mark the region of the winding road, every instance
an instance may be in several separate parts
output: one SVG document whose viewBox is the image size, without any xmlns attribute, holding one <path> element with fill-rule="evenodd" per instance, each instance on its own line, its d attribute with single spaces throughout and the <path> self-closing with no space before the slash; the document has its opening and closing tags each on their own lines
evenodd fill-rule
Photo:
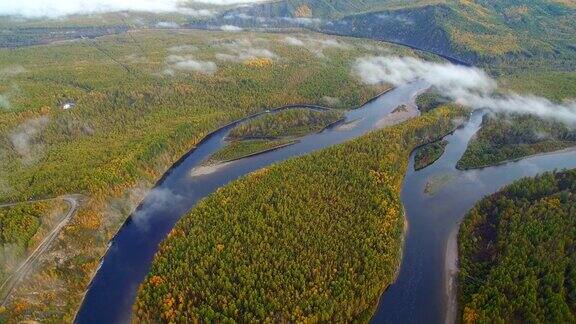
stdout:
<svg viewBox="0 0 576 324">
<path fill-rule="evenodd" d="M 27 201 L 22 203 L 33 203 L 49 201 L 61 200 L 67 203 L 69 207 L 68 211 L 60 218 L 58 222 L 34 250 L 30 254 L 13 272 L 0 286 L 0 290 L 2 293 L 1 305 L 4 306 L 8 300 L 15 287 L 28 275 L 38 262 L 41 256 L 46 253 L 52 244 L 56 239 L 63 228 L 71 219 L 77 210 L 79 206 L 80 195 L 69 195 L 60 197 Z M 18 203 L 11 203 L 0 205 L 0 207 L 12 207 L 23 202 Z"/>
</svg>

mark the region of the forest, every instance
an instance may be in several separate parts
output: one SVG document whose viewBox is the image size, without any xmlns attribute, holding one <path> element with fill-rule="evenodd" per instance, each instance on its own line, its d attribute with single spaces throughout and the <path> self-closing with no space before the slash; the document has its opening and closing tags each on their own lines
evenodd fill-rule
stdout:
<svg viewBox="0 0 576 324">
<path fill-rule="evenodd" d="M 408 156 L 413 148 L 452 130 L 454 117 L 464 115 L 463 110 L 451 107 L 439 109 L 399 125 L 370 133 L 358 139 L 308 155 L 283 162 L 253 173 L 223 187 L 197 204 L 195 208 L 178 222 L 155 256 L 150 272 L 140 288 L 134 310 L 135 321 L 152 322 L 176 322 L 188 320 L 227 322 L 283 321 L 306 322 L 368 320 L 382 292 L 393 280 L 399 266 L 404 225 L 400 189 L 408 162 Z"/>
<path fill-rule="evenodd" d="M 252 140 L 233 141 L 228 143 L 221 149 L 212 155 L 205 164 L 209 164 L 234 160 L 242 158 L 252 154 L 254 154 L 285 146 L 295 142 L 295 140 L 287 139 L 254 139 Z"/>
<path fill-rule="evenodd" d="M 315 24 L 308 28 L 336 34 L 384 40 L 403 44 L 449 57 L 462 64 L 470 64 L 485 70 L 501 84 L 500 90 L 505 94 L 509 91 L 546 97 L 555 102 L 576 99 L 576 56 L 574 50 L 576 39 L 576 5 L 573 1 L 535 0 L 518 2 L 513 0 L 493 1 L 455 1 L 437 0 L 383 1 L 363 1 L 356 3 L 344 0 L 327 1 L 307 0 L 283 0 L 235 10 L 243 13 L 276 17 L 295 16 L 306 6 L 307 16 L 325 18 L 327 22 Z M 502 131 L 497 127 L 488 127 L 493 133 L 483 131 L 484 143 L 474 142 L 476 148 L 467 152 L 466 160 L 461 163 L 462 168 L 476 167 L 488 165 L 534 153 L 541 153 L 563 147 L 569 143 L 558 138 L 536 140 L 531 136 L 523 137 L 515 132 L 520 131 L 529 134 L 530 130 L 523 127 L 536 125 L 538 129 L 546 129 L 551 125 L 545 120 L 533 118 L 532 122 L 526 123 L 520 118 L 511 117 L 508 121 L 517 125 L 495 124 L 504 127 Z M 434 102 L 432 92 L 419 97 L 421 109 Z M 496 143 L 503 137 L 510 137 L 514 143 Z M 231 16 L 228 11 L 224 17 Z"/>
<path fill-rule="evenodd" d="M 325 111 L 321 111 L 304 108 L 298 108 L 294 109 L 289 109 L 279 112 L 273 114 L 269 114 L 242 124 L 232 130 L 229 135 L 229 139 L 236 140 L 261 138 L 295 137 L 318 131 L 335 122 L 343 117 L 342 112 L 333 110 Z"/>
<path fill-rule="evenodd" d="M 576 319 L 576 170 L 545 173 L 535 178 L 523 179 L 482 200 L 468 213 L 461 227 L 458 239 L 460 270 L 458 276 L 460 315 L 464 323 L 574 323 Z"/>
<path fill-rule="evenodd" d="M 419 170 L 425 168 L 441 158 L 445 150 L 445 148 L 449 141 L 444 140 L 440 140 L 432 143 L 430 143 L 418 148 L 416 151 L 414 159 L 414 169 Z"/>
<path fill-rule="evenodd" d="M 16 201 L 78 193 L 88 196 L 87 202 L 64 229 L 52 249 L 66 254 L 65 263 L 52 259 L 45 263 L 57 266 L 42 267 L 16 290 L 7 308 L 14 321 L 32 318 L 49 322 L 71 322 L 82 296 L 111 238 L 145 193 L 169 166 L 194 147 L 203 136 L 223 125 L 253 113 L 289 104 L 325 104 L 328 97 L 334 108 L 353 108 L 381 92 L 382 88 L 367 87 L 350 74 L 350 65 L 358 56 L 374 54 L 373 41 L 331 37 L 312 33 L 296 34 L 292 36 L 320 41 L 330 39 L 344 45 L 337 47 L 304 49 L 286 44 L 284 35 L 257 33 L 228 33 L 222 32 L 141 30 L 93 39 L 0 50 L 0 150 L 2 158 L 0 173 L 0 202 Z M 385 47 L 398 55 L 415 55 L 412 51 L 396 46 Z M 255 58 L 268 57 L 265 65 L 253 64 Z M 75 102 L 74 108 L 64 110 L 64 103 Z"/>
<path fill-rule="evenodd" d="M 540 153 L 555 151 L 576 145 L 576 130 L 570 128 L 563 123 L 543 120 L 527 115 L 514 115 L 508 116 L 502 114 L 488 115 L 483 120 L 482 127 L 470 142 L 464 154 L 457 164 L 458 169 L 470 169 L 488 166 Z"/>
<path fill-rule="evenodd" d="M 41 239 L 43 233 L 49 229 L 54 218 L 62 215 L 66 208 L 64 202 L 56 200 L 37 202 L 30 203 L 26 202 L 8 206 L 0 207 L 0 284 L 3 283 L 7 276 L 26 256 L 28 251 L 34 248 Z"/>
<path fill-rule="evenodd" d="M 448 103 L 449 99 L 443 97 L 435 91 L 430 90 L 421 94 L 416 97 L 416 104 L 419 110 L 423 113 L 428 112 L 436 108 L 441 105 Z"/>
<path fill-rule="evenodd" d="M 343 112 L 336 110 L 319 110 L 301 107 L 302 108 L 295 108 L 285 109 L 247 121 L 235 127 L 228 136 L 226 145 L 210 157 L 206 164 L 230 161 L 251 155 L 282 147 L 294 143 L 296 138 L 315 132 L 319 131 L 339 120 L 343 117 Z"/>
</svg>

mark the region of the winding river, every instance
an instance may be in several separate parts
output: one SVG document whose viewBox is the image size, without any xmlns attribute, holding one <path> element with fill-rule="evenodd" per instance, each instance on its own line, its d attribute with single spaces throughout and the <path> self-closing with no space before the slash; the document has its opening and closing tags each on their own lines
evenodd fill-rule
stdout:
<svg viewBox="0 0 576 324">
<path fill-rule="evenodd" d="M 243 175 L 274 163 L 296 156 L 302 155 L 358 137 L 378 127 L 380 121 L 398 106 L 412 102 L 416 94 L 428 87 L 423 81 L 417 81 L 396 88 L 370 101 L 358 109 L 352 110 L 345 115 L 344 125 L 328 128 L 323 131 L 300 138 L 298 143 L 273 151 L 224 164 L 216 168 L 201 167 L 201 163 L 224 145 L 226 136 L 235 125 L 222 128 L 209 136 L 194 150 L 167 172 L 157 186 L 152 190 L 114 238 L 104 259 L 89 287 L 76 319 L 76 323 L 125 323 L 130 321 L 131 309 L 139 285 L 146 275 L 159 244 L 167 235 L 179 218 L 189 210 L 201 199 L 227 183 Z"/>
<path fill-rule="evenodd" d="M 168 171 L 117 234 L 88 290 L 76 319 L 77 323 L 124 323 L 130 321 L 131 309 L 140 283 L 147 273 L 158 246 L 179 219 L 201 199 L 232 180 L 273 163 L 308 153 L 358 137 L 382 125 L 381 120 L 399 105 L 412 102 L 415 95 L 428 86 L 423 82 L 417 81 L 396 88 L 346 115 L 345 124 L 303 137 L 298 143 L 273 151 L 210 168 L 201 167 L 201 163 L 224 145 L 226 136 L 235 125 L 229 125 L 208 136 L 199 146 Z M 457 228 L 464 214 L 480 198 L 519 178 L 558 168 L 576 167 L 576 151 L 568 151 L 528 158 L 522 161 L 476 171 L 458 171 L 453 167 L 464 151 L 470 138 L 480 127 L 482 112 L 475 112 L 466 126 L 446 137 L 449 142 L 443 157 L 431 166 L 417 172 L 413 171 L 413 155 L 401 194 L 409 224 L 401 269 L 397 280 L 383 295 L 372 322 L 406 323 L 415 322 L 437 323 L 453 322 L 456 311 L 455 286 L 452 275 L 456 267 L 455 248 Z M 423 193 L 429 179 L 434 180 L 429 193 Z"/>
</svg>

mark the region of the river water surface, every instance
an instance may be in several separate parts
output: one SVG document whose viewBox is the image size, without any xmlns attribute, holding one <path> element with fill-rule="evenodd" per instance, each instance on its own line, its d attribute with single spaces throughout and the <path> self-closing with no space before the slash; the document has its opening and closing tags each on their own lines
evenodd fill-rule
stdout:
<svg viewBox="0 0 576 324">
<path fill-rule="evenodd" d="M 446 138 L 449 142 L 443 157 L 431 166 L 419 171 L 413 171 L 413 154 L 401 193 L 409 224 L 401 268 L 397 281 L 384 293 L 373 319 L 374 323 L 434 323 L 453 322 L 456 309 L 454 275 L 456 267 L 456 233 L 462 217 L 479 199 L 520 178 L 555 169 L 576 168 L 576 151 L 566 151 L 532 157 L 520 161 L 480 170 L 458 171 L 454 166 L 465 150 L 471 136 L 480 128 L 483 112 L 474 112 L 467 125 Z M 149 194 L 116 236 L 88 290 L 76 319 L 77 323 L 125 323 L 130 321 L 131 309 L 139 285 L 147 273 L 158 246 L 179 219 L 201 199 L 227 183 L 250 172 L 291 157 L 305 154 L 358 137 L 378 127 L 380 121 L 399 105 L 412 102 L 415 95 L 427 87 L 425 83 L 418 81 L 396 88 L 346 115 L 345 126 L 329 128 L 319 133 L 306 136 L 292 146 L 224 164 L 216 168 L 201 168 L 201 163 L 225 144 L 225 138 L 234 125 L 221 129 L 210 136 L 190 154 L 170 170 Z M 428 193 L 423 192 L 428 186 Z"/>
<path fill-rule="evenodd" d="M 131 311 L 139 285 L 146 275 L 159 244 L 167 235 L 177 221 L 201 199 L 227 183 L 248 173 L 288 158 L 308 153 L 358 137 L 378 127 L 379 122 L 399 105 L 412 102 L 416 94 L 426 89 L 427 85 L 420 80 L 396 88 L 346 114 L 344 126 L 328 128 L 321 132 L 302 137 L 298 143 L 274 151 L 224 164 L 217 168 L 199 168 L 200 164 L 224 145 L 226 136 L 234 126 L 225 127 L 211 135 L 190 154 L 166 174 L 163 179 L 147 196 L 137 210 L 125 224 L 113 240 L 109 249 L 87 292 L 76 319 L 76 323 L 125 323 L 130 321 Z"/>
<path fill-rule="evenodd" d="M 576 150 L 570 150 L 530 157 L 519 161 L 478 170 L 460 171 L 455 168 L 457 162 L 465 151 L 470 139 L 481 126 L 483 112 L 475 111 L 466 125 L 445 138 L 449 143 L 442 158 L 432 165 L 419 171 L 414 171 L 414 153 L 410 159 L 410 164 L 401 195 L 408 221 L 408 227 L 401 269 L 397 280 L 382 296 L 377 312 L 371 321 L 375 323 L 454 323 L 457 309 L 455 277 L 457 266 L 457 233 L 459 225 L 466 213 L 480 199 L 499 190 L 503 186 L 521 178 L 556 169 L 576 168 Z"/>
</svg>

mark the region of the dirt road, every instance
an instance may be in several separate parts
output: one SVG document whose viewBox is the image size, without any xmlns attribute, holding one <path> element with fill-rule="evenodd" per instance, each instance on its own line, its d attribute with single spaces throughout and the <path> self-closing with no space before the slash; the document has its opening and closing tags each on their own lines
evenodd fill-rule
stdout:
<svg viewBox="0 0 576 324">
<path fill-rule="evenodd" d="M 69 209 L 35 249 L 30 254 L 6 280 L 0 285 L 1 297 L 1 305 L 4 306 L 13 290 L 24 277 L 26 277 L 35 266 L 42 255 L 47 251 L 58 236 L 63 227 L 68 223 L 75 213 L 79 205 L 79 195 L 71 195 L 56 198 L 27 201 L 24 203 L 33 203 L 42 201 L 59 200 L 63 200 L 69 205 Z M 9 204 L 0 205 L 0 207 L 10 207 L 19 203 L 11 203 Z"/>
</svg>

